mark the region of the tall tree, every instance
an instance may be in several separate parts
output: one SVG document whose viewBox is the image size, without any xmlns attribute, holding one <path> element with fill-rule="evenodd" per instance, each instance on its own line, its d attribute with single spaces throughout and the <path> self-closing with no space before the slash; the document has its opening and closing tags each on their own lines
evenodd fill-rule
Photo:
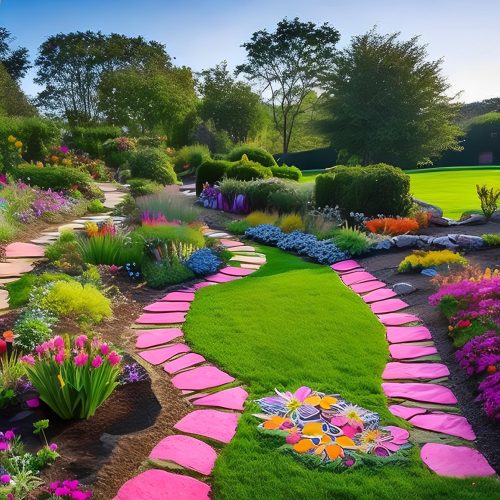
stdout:
<svg viewBox="0 0 500 500">
<path fill-rule="evenodd" d="M 171 62 L 163 44 L 153 41 L 149 42 L 140 37 L 132 38 L 117 34 L 106 35 L 88 31 L 54 35 L 48 38 L 40 47 L 38 56 L 35 62 L 37 69 L 36 83 L 46 87 L 38 94 L 38 103 L 43 107 L 59 115 L 64 115 L 70 122 L 83 123 L 98 119 L 99 113 L 97 98 L 98 88 L 103 75 L 107 72 L 125 68 L 143 69 L 148 67 L 167 68 L 171 67 Z"/>
<path fill-rule="evenodd" d="M 31 66 L 29 60 L 28 49 L 24 47 L 19 47 L 15 49 L 11 49 L 10 45 L 14 38 L 6 28 L 0 26 L 0 61 L 13 79 L 17 82 L 24 77 L 27 71 Z"/>
<path fill-rule="evenodd" d="M 35 108 L 30 104 L 27 98 L 20 88 L 19 85 L 12 77 L 6 69 L 4 65 L 0 61 L 0 116 L 4 115 L 11 116 L 34 116 L 36 112 Z"/>
<path fill-rule="evenodd" d="M 291 20 L 285 18 L 277 24 L 276 30 L 271 33 L 266 30 L 257 31 L 252 35 L 251 40 L 243 45 L 247 53 L 247 62 L 237 67 L 237 72 L 246 75 L 250 82 L 258 83 L 264 95 L 268 95 L 272 107 L 274 124 L 282 136 L 283 152 L 287 152 L 298 115 L 304 111 L 304 101 L 310 92 L 318 89 L 322 73 L 333 64 L 336 44 L 340 37 L 339 32 L 325 22 L 321 27 L 311 22 L 300 22 L 298 18 Z"/>
<path fill-rule="evenodd" d="M 461 132 L 454 120 L 459 107 L 446 93 L 450 87 L 441 72 L 441 60 L 429 61 L 425 45 L 419 45 L 418 36 L 406 41 L 399 41 L 399 33 L 382 35 L 372 30 L 365 34 L 354 37 L 349 47 L 339 53 L 326 82 L 328 90 L 331 119 L 325 121 L 323 128 L 331 137 L 332 145 L 348 157 L 356 157 L 363 164 L 384 162 L 400 166 L 405 166 L 428 162 L 443 151 L 449 149 L 460 149 L 457 140 Z"/>
</svg>

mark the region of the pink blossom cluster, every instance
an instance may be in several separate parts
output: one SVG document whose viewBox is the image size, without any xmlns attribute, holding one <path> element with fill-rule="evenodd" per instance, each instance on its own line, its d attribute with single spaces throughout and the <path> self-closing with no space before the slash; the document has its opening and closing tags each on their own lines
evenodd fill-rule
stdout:
<svg viewBox="0 0 500 500">
<path fill-rule="evenodd" d="M 488 331 L 485 334 L 475 337 L 466 343 L 461 349 L 457 351 L 456 356 L 460 366 L 470 375 L 478 374 L 487 371 L 494 374 L 500 366 L 500 337 L 493 331 Z"/>
<path fill-rule="evenodd" d="M 36 218 L 38 218 L 48 212 L 51 213 L 57 212 L 72 205 L 71 204 L 70 200 L 65 197 L 63 193 L 53 191 L 49 188 L 47 191 L 39 190 L 36 191 L 36 199 L 32 202 L 31 207 Z"/>
<path fill-rule="evenodd" d="M 48 488 L 51 494 L 52 495 L 58 498 L 61 498 L 77 500 L 86 500 L 92 497 L 92 492 L 87 490 L 82 490 L 80 484 L 78 480 L 66 480 L 62 481 L 51 482 Z"/>
<path fill-rule="evenodd" d="M 484 379 L 479 385 L 479 395 L 477 399 L 478 401 L 482 401 L 485 413 L 491 418 L 496 420 L 500 420 L 500 372 L 495 372 Z"/>
<path fill-rule="evenodd" d="M 159 212 L 152 212 L 146 211 L 142 213 L 141 221 L 143 226 L 151 226 L 166 225 L 177 226 L 181 224 L 181 220 L 177 220 L 169 221 L 165 216 L 165 215 Z"/>
</svg>

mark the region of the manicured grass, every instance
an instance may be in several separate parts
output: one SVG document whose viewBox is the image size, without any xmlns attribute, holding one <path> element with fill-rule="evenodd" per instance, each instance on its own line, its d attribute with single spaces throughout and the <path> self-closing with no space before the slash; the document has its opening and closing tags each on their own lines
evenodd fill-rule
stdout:
<svg viewBox="0 0 500 500">
<path fill-rule="evenodd" d="M 273 248 L 263 247 L 269 262 L 256 273 L 239 281 L 200 290 L 187 317 L 184 329 L 186 337 L 192 348 L 243 382 L 250 393 L 250 400 L 272 393 L 274 388 L 293 390 L 303 385 L 331 393 L 339 393 L 348 400 L 380 413 L 383 423 L 406 427 L 407 423 L 389 414 L 380 384 L 382 371 L 389 356 L 383 328 L 360 298 L 350 291 L 328 267 L 309 263 Z M 420 463 L 417 446 L 412 449 L 410 463 L 405 467 L 389 466 L 378 469 L 363 468 L 350 470 L 340 474 L 307 468 L 292 457 L 277 451 L 283 440 L 260 434 L 256 428 L 259 421 L 251 414 L 259 410 L 255 404 L 250 404 L 240 421 L 236 436 L 228 446 L 223 448 L 217 461 L 213 479 L 214 497 L 228 499 L 359 499 L 393 499 L 396 495 L 411 498 L 486 498 L 499 491 L 494 480 L 458 480 L 434 476 Z"/>
<path fill-rule="evenodd" d="M 302 171 L 302 176 L 300 180 L 301 183 L 314 182 L 315 178 L 320 174 L 324 173 L 324 170 L 308 170 L 306 171 Z"/>
</svg>

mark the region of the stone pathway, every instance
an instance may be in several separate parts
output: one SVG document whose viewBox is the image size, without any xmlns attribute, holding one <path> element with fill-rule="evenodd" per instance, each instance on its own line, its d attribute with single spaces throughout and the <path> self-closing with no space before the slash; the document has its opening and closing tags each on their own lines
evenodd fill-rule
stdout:
<svg viewBox="0 0 500 500">
<path fill-rule="evenodd" d="M 423 461 L 431 471 L 439 475 L 455 477 L 494 476 L 495 472 L 480 452 L 473 447 L 473 442 L 476 438 L 473 429 L 457 407 L 457 400 L 453 393 L 447 386 L 449 372 L 447 367 L 442 364 L 429 331 L 418 316 L 401 312 L 409 306 L 382 282 L 365 271 L 356 261 L 348 260 L 331 265 L 331 268 L 340 275 L 340 279 L 363 299 L 386 328 L 386 337 L 389 344 L 390 361 L 384 370 L 382 388 L 390 403 L 389 410 L 395 415 L 406 420 L 413 425 L 412 439 L 421 446 L 420 454 Z"/>
<path fill-rule="evenodd" d="M 141 358 L 154 366 L 162 365 L 166 377 L 171 377 L 172 384 L 181 391 L 186 399 L 192 403 L 194 409 L 173 426 L 177 434 L 167 436 L 155 445 L 149 456 L 150 463 L 155 467 L 139 474 L 125 483 L 117 493 L 115 500 L 134 500 L 145 498 L 152 500 L 176 500 L 181 499 L 198 500 L 210 498 L 210 478 L 217 456 L 217 448 L 230 442 L 235 434 L 240 414 L 249 395 L 233 377 L 207 361 L 203 356 L 192 351 L 183 338 L 182 325 L 198 289 L 241 279 L 254 272 L 265 263 L 265 257 L 223 232 L 217 232 L 207 229 L 204 234 L 219 239 L 226 249 L 234 253 L 229 266 L 189 288 L 181 288 L 164 296 L 161 300 L 145 307 L 144 312 L 133 326 L 137 335 L 136 347 Z M 243 266 L 251 262 L 251 268 Z M 167 472 L 162 469 L 170 469 L 175 472 Z"/>
</svg>

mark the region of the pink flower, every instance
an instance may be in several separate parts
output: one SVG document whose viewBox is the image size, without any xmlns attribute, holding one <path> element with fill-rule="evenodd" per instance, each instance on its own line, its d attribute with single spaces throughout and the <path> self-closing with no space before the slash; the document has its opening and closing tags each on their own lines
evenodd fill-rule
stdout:
<svg viewBox="0 0 500 500">
<path fill-rule="evenodd" d="M 6 451 L 10 449 L 9 445 L 8 443 L 4 441 L 0 441 L 0 452 L 2 451 Z"/>
<path fill-rule="evenodd" d="M 47 347 L 45 343 L 44 344 L 38 345 L 35 348 L 35 352 L 41 356 L 47 351 Z"/>
<path fill-rule="evenodd" d="M 56 451 L 58 449 L 58 445 L 56 443 L 52 443 L 49 445 L 49 449 L 52 451 Z"/>
<path fill-rule="evenodd" d="M 86 500 L 92 496 L 92 493 L 89 491 L 73 491 L 71 494 L 71 498 L 74 500 Z"/>
<path fill-rule="evenodd" d="M 80 352 L 74 359 L 74 362 L 76 366 L 83 366 L 87 363 L 88 359 L 88 354 L 84 352 Z"/>
<path fill-rule="evenodd" d="M 11 430 L 9 430 L 4 433 L 4 435 L 5 439 L 10 441 L 11 440 L 15 438 L 15 433 Z"/>
<path fill-rule="evenodd" d="M 54 345 L 54 347 L 58 349 L 63 349 L 64 347 L 64 341 L 61 336 L 57 336 L 53 339 Z"/>
<path fill-rule="evenodd" d="M 0 476 L 0 481 L 5 484 L 9 484 L 11 480 L 11 478 L 9 474 L 4 474 Z"/>
<path fill-rule="evenodd" d="M 97 355 L 98 356 L 95 356 L 91 363 L 92 368 L 99 368 L 101 365 L 103 360 L 102 360 L 101 356 Z"/>
<path fill-rule="evenodd" d="M 82 335 L 78 336 L 75 342 L 76 347 L 80 349 L 84 348 L 86 341 L 87 343 L 88 337 L 85 335 Z"/>
<path fill-rule="evenodd" d="M 49 489 L 54 490 L 59 487 L 60 483 L 59 481 L 56 481 L 49 484 Z"/>
<path fill-rule="evenodd" d="M 110 349 L 107 343 L 103 343 L 100 348 L 101 354 L 103 355 L 107 355 L 110 351 Z"/>
<path fill-rule="evenodd" d="M 121 356 L 119 355 L 114 351 L 113 351 L 109 354 L 108 359 L 108 361 L 111 366 L 114 366 L 120 363 L 121 359 Z"/>
<path fill-rule="evenodd" d="M 300 441 L 301 437 L 299 433 L 292 433 L 294 434 L 289 434 L 286 438 L 286 443 L 290 444 L 292 445 L 297 443 Z"/>
<path fill-rule="evenodd" d="M 64 480 L 62 484 L 72 490 L 76 490 L 79 486 L 79 481 L 77 480 Z"/>
<path fill-rule="evenodd" d="M 57 364 L 62 365 L 64 361 L 65 355 L 64 350 L 60 351 L 54 356 L 54 360 Z"/>
<path fill-rule="evenodd" d="M 69 496 L 71 493 L 70 489 L 64 486 L 63 486 L 55 489 L 55 495 L 61 497 L 65 496 Z"/>
<path fill-rule="evenodd" d="M 33 365 L 35 364 L 35 360 L 33 356 L 31 355 L 26 355 L 21 357 L 21 362 L 22 362 L 29 365 Z"/>
</svg>

